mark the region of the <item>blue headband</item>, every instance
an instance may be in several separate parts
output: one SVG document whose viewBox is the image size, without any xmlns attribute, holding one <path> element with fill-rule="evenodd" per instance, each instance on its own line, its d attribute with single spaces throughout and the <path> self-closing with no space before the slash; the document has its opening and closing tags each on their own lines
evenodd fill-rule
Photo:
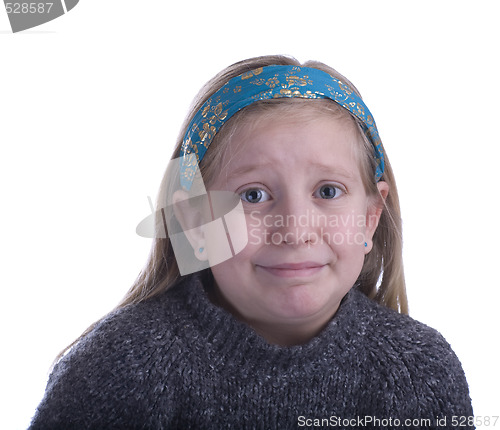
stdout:
<svg viewBox="0 0 500 430">
<path fill-rule="evenodd" d="M 346 109 L 359 120 L 366 135 L 373 145 L 376 164 L 375 180 L 379 181 L 384 171 L 384 156 L 381 142 L 375 122 L 369 110 L 361 98 L 357 95 L 344 83 L 319 69 L 295 66 L 284 66 L 279 65 L 263 67 L 253 70 L 231 79 L 210 98 L 204 104 L 192 119 L 187 129 L 181 148 L 180 156 L 182 156 L 180 178 L 181 184 L 186 190 L 190 189 L 197 166 L 201 161 L 214 137 L 219 130 L 236 112 L 257 101 L 278 98 L 330 99 Z"/>
</svg>

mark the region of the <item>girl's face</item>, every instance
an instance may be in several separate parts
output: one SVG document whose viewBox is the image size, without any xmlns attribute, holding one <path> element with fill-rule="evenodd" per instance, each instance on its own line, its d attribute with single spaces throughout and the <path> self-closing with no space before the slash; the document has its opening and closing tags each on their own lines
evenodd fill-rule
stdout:
<svg viewBox="0 0 500 430">
<path fill-rule="evenodd" d="M 354 124 L 348 120 L 322 115 L 313 120 L 301 121 L 294 118 L 272 117 L 238 129 L 231 139 L 224 168 L 208 189 L 232 191 L 240 195 L 244 206 L 248 232 L 248 243 L 244 250 L 231 259 L 212 267 L 219 302 L 272 343 L 287 345 L 302 343 L 316 335 L 335 313 L 341 300 L 353 285 L 361 271 L 365 255 L 373 247 L 371 242 L 382 208 L 382 198 L 367 195 L 362 183 L 359 158 L 360 146 Z M 378 186 L 384 199 L 388 192 L 387 184 L 380 182 Z"/>
</svg>

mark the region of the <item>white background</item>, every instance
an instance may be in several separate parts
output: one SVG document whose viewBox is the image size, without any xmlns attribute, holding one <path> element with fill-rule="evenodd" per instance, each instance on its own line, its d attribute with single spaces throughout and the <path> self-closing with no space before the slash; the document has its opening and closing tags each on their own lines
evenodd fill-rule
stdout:
<svg viewBox="0 0 500 430">
<path fill-rule="evenodd" d="M 30 31 L 11 34 L 6 12 L 0 8 L 0 160 L 1 368 L 0 428 L 25 429 L 44 391 L 48 370 L 55 355 L 90 324 L 114 307 L 134 280 L 147 257 L 150 242 L 135 235 L 136 224 L 149 214 L 148 195 L 154 197 L 188 107 L 201 85 L 222 68 L 243 58 L 276 53 L 293 55 L 301 61 L 315 58 L 336 68 L 356 84 L 375 117 L 398 181 L 404 220 L 406 276 L 412 316 L 440 330 L 460 357 L 468 379 L 476 415 L 500 415 L 498 348 L 499 253 L 498 194 L 500 75 L 498 9 L 494 1 L 339 1 L 335 0 L 285 1 L 216 1 L 186 2 L 111 0 L 99 1 L 82 0 L 69 14 Z"/>
</svg>

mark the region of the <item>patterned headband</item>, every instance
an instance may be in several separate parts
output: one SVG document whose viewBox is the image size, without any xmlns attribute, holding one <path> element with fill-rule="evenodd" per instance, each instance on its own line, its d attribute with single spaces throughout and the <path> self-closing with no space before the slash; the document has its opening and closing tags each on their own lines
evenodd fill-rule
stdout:
<svg viewBox="0 0 500 430">
<path fill-rule="evenodd" d="M 373 145 L 376 164 L 375 180 L 379 181 L 384 171 L 384 155 L 382 149 L 381 142 L 375 122 L 369 110 L 361 98 L 357 95 L 344 83 L 319 69 L 295 66 L 284 66 L 279 65 L 258 68 L 231 79 L 208 100 L 203 105 L 190 122 L 181 147 L 181 169 L 180 176 L 181 184 L 186 190 L 190 189 L 197 168 L 216 133 L 234 114 L 243 108 L 257 101 L 278 98 L 331 99 L 344 108 L 361 121 L 362 127 L 366 135 Z"/>
</svg>

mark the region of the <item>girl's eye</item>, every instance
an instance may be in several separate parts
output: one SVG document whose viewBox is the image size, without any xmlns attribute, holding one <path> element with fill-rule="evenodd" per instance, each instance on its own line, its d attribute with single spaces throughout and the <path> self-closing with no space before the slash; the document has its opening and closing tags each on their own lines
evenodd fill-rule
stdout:
<svg viewBox="0 0 500 430">
<path fill-rule="evenodd" d="M 326 199 L 333 199 L 339 197 L 344 191 L 338 187 L 335 186 L 331 184 L 327 184 L 320 187 L 317 192 L 319 198 Z"/>
<path fill-rule="evenodd" d="M 252 188 L 254 189 L 249 189 L 241 193 L 240 194 L 241 199 L 246 202 L 251 203 L 259 203 L 264 201 L 269 200 L 270 196 L 269 195 L 266 191 L 256 188 Z"/>
</svg>

